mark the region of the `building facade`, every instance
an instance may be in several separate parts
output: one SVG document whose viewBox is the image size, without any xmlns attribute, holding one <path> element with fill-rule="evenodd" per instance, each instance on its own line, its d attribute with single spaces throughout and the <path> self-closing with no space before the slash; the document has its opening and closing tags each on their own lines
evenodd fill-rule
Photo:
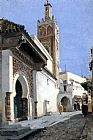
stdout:
<svg viewBox="0 0 93 140">
<path fill-rule="evenodd" d="M 58 27 L 55 21 L 54 16 L 52 16 L 52 8 L 51 4 L 47 1 L 45 5 L 45 15 L 44 20 L 38 22 L 37 28 L 38 32 L 37 37 L 35 36 L 30 36 L 26 31 L 24 27 L 25 26 L 19 25 L 17 24 L 4 19 L 0 19 L 0 120 L 2 125 L 3 125 L 9 122 L 14 122 L 28 119 L 37 118 L 38 116 L 47 115 L 51 113 L 49 112 L 56 112 L 57 110 L 57 96 L 59 92 L 59 85 L 58 87 L 59 81 L 59 44 L 58 31 Z"/>
<path fill-rule="evenodd" d="M 81 83 L 85 82 L 85 79 L 77 75 L 73 74 L 69 72 L 64 73 L 60 73 L 60 92 L 59 89 L 59 30 L 55 20 L 55 18 L 52 14 L 52 6 L 47 0 L 44 6 L 45 13 L 42 22 L 38 20 L 37 25 L 37 36 L 30 36 L 26 31 L 22 25 L 19 25 L 4 19 L 0 19 L 0 120 L 3 125 L 11 121 L 14 122 L 28 119 L 37 118 L 38 116 L 47 115 L 51 112 L 57 112 L 57 106 L 60 102 L 63 105 L 64 111 L 69 111 L 73 110 L 73 106 L 75 101 L 81 102 L 82 95 L 85 91 L 80 84 Z"/>
<path fill-rule="evenodd" d="M 44 115 L 47 115 L 51 113 L 49 112 L 56 112 L 57 110 L 57 95 L 59 91 L 57 84 L 57 80 L 55 76 L 53 75 L 52 70 L 52 58 L 45 48 L 42 44 L 37 38 L 36 36 L 33 36 L 31 37 L 35 43 L 39 46 L 40 50 L 42 50 L 42 52 L 46 55 L 47 59 L 47 65 L 44 67 L 43 67 L 41 71 L 36 71 L 35 69 L 33 73 L 34 85 L 33 83 L 34 87 L 34 93 L 36 101 L 37 111 L 35 114 L 36 114 L 36 117 Z"/>
<path fill-rule="evenodd" d="M 79 103 L 79 104 L 81 108 L 82 99 L 81 101 L 83 93 L 87 93 L 86 92 L 82 86 L 81 87 L 81 83 L 85 82 L 86 80 L 87 79 L 80 77 L 82 76 L 79 76 L 70 72 L 60 72 L 60 90 L 58 96 L 58 103 L 62 102 L 60 103 L 63 105 L 64 111 L 70 111 L 74 110 L 74 104 Z"/>
<path fill-rule="evenodd" d="M 90 89 L 91 93 L 90 92 L 91 96 L 91 103 L 92 113 L 93 111 L 93 46 L 90 51 L 91 59 L 90 63 L 89 61 L 89 66 L 91 73 L 92 76 L 91 81 L 91 91 Z"/>
<path fill-rule="evenodd" d="M 39 71 L 47 64 L 47 58 L 39 48 L 37 45 L 31 38 L 24 28 L 24 26 L 18 25 L 14 23 L 7 20 L 1 19 L 0 20 L 0 120 L 2 125 L 10 121 L 14 121 L 13 122 L 31 118 L 35 116 L 36 105 L 35 100 L 33 88 L 34 79 L 33 78 L 33 72 L 34 70 Z"/>
</svg>

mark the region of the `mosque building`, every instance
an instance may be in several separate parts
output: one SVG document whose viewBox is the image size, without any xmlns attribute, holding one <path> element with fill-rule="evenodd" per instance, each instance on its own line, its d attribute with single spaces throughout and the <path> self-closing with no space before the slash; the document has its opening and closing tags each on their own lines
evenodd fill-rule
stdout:
<svg viewBox="0 0 93 140">
<path fill-rule="evenodd" d="M 5 19 L 0 19 L 0 121 L 2 125 L 6 124 L 6 123 L 19 121 L 37 118 L 38 116 L 47 115 L 53 112 L 57 111 L 57 95 L 59 91 L 59 48 L 58 31 L 58 27 L 55 20 L 53 15 L 52 14 L 52 6 L 47 0 L 44 6 L 45 9 L 45 13 L 44 18 L 42 21 L 38 21 L 37 26 L 37 37 L 35 36 L 30 36 L 28 32 L 26 31 L 24 26 L 11 22 Z"/>
</svg>

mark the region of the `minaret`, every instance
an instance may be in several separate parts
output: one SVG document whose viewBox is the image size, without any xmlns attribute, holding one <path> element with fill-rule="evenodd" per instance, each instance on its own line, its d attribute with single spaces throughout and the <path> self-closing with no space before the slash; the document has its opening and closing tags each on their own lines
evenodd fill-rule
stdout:
<svg viewBox="0 0 93 140">
<path fill-rule="evenodd" d="M 37 28 L 37 35 L 40 41 L 49 53 L 51 56 L 53 60 L 52 65 L 53 65 L 52 70 L 53 73 L 56 78 L 58 78 L 59 74 L 59 34 L 58 27 L 55 20 L 53 15 L 52 14 L 52 5 L 47 1 L 49 0 L 46 0 L 46 3 L 44 5 L 45 10 L 44 17 L 40 22 L 38 19 Z"/>
<path fill-rule="evenodd" d="M 46 0 L 46 4 L 44 5 L 45 7 L 45 20 L 53 19 L 52 18 L 52 7 L 50 3 L 49 4 L 48 0 Z"/>
</svg>

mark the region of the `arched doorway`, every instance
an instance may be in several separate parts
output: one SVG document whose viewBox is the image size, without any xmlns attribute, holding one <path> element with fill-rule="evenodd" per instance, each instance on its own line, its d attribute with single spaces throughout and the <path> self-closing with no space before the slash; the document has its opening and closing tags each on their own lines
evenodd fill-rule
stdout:
<svg viewBox="0 0 93 140">
<path fill-rule="evenodd" d="M 70 110 L 70 106 L 71 107 L 69 98 L 67 98 L 66 96 L 61 99 L 61 103 L 63 106 L 63 111 L 65 112 Z"/>
<path fill-rule="evenodd" d="M 28 116 L 28 103 L 27 94 L 28 90 L 27 92 L 27 86 L 25 81 L 23 77 L 21 76 L 19 76 L 19 77 L 16 81 L 15 87 L 16 95 L 14 98 L 14 116 L 15 120 L 21 121 L 22 120 L 26 120 Z"/>
<path fill-rule="evenodd" d="M 19 80 L 17 80 L 16 85 L 16 96 L 14 98 L 14 114 L 15 118 L 21 118 L 23 115 L 23 108 L 22 95 L 22 86 Z"/>
</svg>

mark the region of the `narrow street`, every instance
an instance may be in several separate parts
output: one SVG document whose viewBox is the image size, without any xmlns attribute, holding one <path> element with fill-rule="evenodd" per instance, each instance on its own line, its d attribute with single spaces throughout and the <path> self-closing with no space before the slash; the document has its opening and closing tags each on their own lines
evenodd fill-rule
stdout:
<svg viewBox="0 0 93 140">
<path fill-rule="evenodd" d="M 0 140 L 93 140 L 93 115 L 87 115 L 87 117 L 84 117 L 81 112 L 82 111 L 76 111 L 74 112 L 64 112 L 60 115 L 59 113 L 52 114 L 49 116 L 44 116 L 40 118 L 32 120 L 27 121 L 19 122 L 15 124 L 11 124 L 9 127 L 5 128 L 4 129 L 0 131 Z M 30 134 L 29 132 L 30 130 Z"/>
<path fill-rule="evenodd" d="M 63 122 L 59 122 L 59 123 L 54 125 L 50 127 L 45 128 L 34 133 L 25 138 L 25 140 L 93 140 L 93 117 L 92 115 L 88 116 L 85 118 L 81 115 L 83 114 L 78 114 L 80 115 L 76 115 Z"/>
</svg>

